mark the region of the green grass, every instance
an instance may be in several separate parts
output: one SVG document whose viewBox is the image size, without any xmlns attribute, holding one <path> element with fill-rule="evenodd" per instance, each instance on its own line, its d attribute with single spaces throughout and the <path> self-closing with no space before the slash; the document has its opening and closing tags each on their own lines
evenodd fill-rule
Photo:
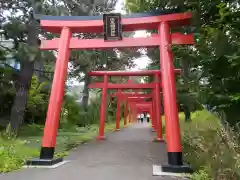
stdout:
<svg viewBox="0 0 240 180">
<path fill-rule="evenodd" d="M 240 163 L 239 159 L 240 155 L 240 146 L 238 141 L 240 136 L 239 136 L 238 132 L 234 132 L 229 126 L 227 129 L 222 126 L 219 119 L 215 116 L 204 110 L 202 111 L 197 111 L 192 114 L 192 122 L 184 122 L 184 116 L 181 112 L 179 115 L 181 124 L 182 141 L 184 156 L 184 160 L 188 163 L 197 171 L 192 177 L 193 180 L 211 180 L 215 179 L 220 180 L 240 180 Z"/>
<path fill-rule="evenodd" d="M 20 140 L 8 140 L 1 138 L 0 139 L 0 172 L 6 172 L 18 169 L 24 164 L 24 160 L 29 158 L 36 157 L 39 155 L 38 149 L 31 148 L 27 146 L 26 145 L 26 141 Z"/>
<path fill-rule="evenodd" d="M 15 139 L 9 139 L 4 137 L 0 137 L 0 173 L 4 173 L 19 169 L 24 165 L 24 161 L 32 158 L 39 157 L 39 150 L 40 150 L 43 131 L 43 127 L 36 125 L 30 125 L 32 126 L 27 126 L 22 129 L 19 138 Z M 98 133 L 98 125 L 92 125 L 87 128 L 77 128 L 73 126 L 66 129 L 60 129 L 58 134 L 57 141 L 56 151 L 55 155 L 56 157 L 68 155 L 68 151 L 74 148 L 80 144 L 86 143 L 90 141 L 96 137 Z M 105 126 L 105 132 L 108 133 L 112 131 L 115 127 L 115 123 L 106 123 Z M 121 122 L 121 127 L 123 127 L 123 122 Z"/>
</svg>

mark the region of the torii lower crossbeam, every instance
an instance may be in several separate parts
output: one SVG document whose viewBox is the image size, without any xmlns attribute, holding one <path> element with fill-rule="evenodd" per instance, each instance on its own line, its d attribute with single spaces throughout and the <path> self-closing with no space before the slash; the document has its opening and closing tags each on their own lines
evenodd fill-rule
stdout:
<svg viewBox="0 0 240 180">
<path fill-rule="evenodd" d="M 70 41 L 69 49 L 97 49 L 116 48 L 120 48 L 139 47 L 143 47 L 142 42 L 144 42 L 144 47 L 155 47 L 159 46 L 159 36 L 153 36 L 155 37 L 137 38 L 122 38 L 124 39 L 120 41 L 108 42 L 103 41 L 105 40 L 99 39 L 85 39 L 71 38 Z M 178 33 L 174 33 L 176 34 L 172 34 L 172 44 L 184 45 L 193 44 L 194 40 L 193 35 L 186 35 Z M 51 50 L 58 49 L 58 44 L 59 46 L 60 39 L 55 39 L 51 40 L 42 40 L 41 43 L 40 49 L 43 50 Z"/>
</svg>

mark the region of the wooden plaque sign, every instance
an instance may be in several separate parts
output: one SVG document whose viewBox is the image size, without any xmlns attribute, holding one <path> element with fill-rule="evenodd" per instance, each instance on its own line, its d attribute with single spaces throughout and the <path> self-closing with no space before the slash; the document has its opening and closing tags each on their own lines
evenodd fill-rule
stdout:
<svg viewBox="0 0 240 180">
<path fill-rule="evenodd" d="M 107 41 L 111 41 L 122 40 L 122 31 L 121 18 L 121 14 L 117 13 L 112 13 L 108 14 L 104 14 L 103 16 L 104 26 L 104 40 Z"/>
</svg>

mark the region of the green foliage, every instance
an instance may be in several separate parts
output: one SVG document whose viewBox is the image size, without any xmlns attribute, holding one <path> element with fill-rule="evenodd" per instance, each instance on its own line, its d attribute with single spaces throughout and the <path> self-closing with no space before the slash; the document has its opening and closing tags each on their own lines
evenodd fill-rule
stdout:
<svg viewBox="0 0 240 180">
<path fill-rule="evenodd" d="M 0 122 L 3 121 L 0 124 L 0 126 L 4 126 L 6 125 L 6 121 L 4 121 L 4 119 L 5 118 L 8 116 L 9 116 L 15 93 L 15 89 L 14 84 L 15 83 L 11 82 L 15 77 L 15 73 L 12 68 L 8 67 L 4 68 L 5 67 L 1 67 L 0 70 L 0 102 L 3 106 L 0 107 L 0 117 L 2 117 L 3 118 Z"/>
<path fill-rule="evenodd" d="M 29 89 L 27 106 L 26 121 L 30 123 L 42 123 L 45 117 L 46 112 L 48 103 L 48 91 L 46 91 L 46 86 L 49 84 L 46 82 L 40 83 L 37 77 L 35 76 L 33 76 L 31 83 L 31 88 Z"/>
<path fill-rule="evenodd" d="M 80 114 L 81 110 L 80 103 L 79 105 L 76 101 L 76 98 L 74 96 L 66 95 L 64 100 L 64 104 L 62 110 L 62 118 L 63 122 L 64 120 L 68 121 L 64 123 L 68 123 L 73 125 L 77 125 L 76 124 L 82 125 L 81 122 L 81 116 Z"/>
<path fill-rule="evenodd" d="M 101 101 L 101 97 L 98 96 L 97 99 L 92 100 L 89 106 L 88 105 L 88 110 L 87 115 L 89 125 L 90 124 L 98 124 L 100 119 L 100 113 Z"/>
<path fill-rule="evenodd" d="M 101 97 L 97 96 L 96 99 L 90 101 L 90 104 L 88 105 L 87 112 L 83 112 L 83 108 L 82 108 L 81 104 L 77 103 L 75 97 L 73 96 L 66 95 L 65 98 L 64 104 L 62 110 L 61 122 L 60 126 L 66 128 L 70 128 L 75 125 L 79 126 L 80 127 L 88 126 L 92 124 L 98 124 L 100 119 L 100 114 L 101 101 Z M 109 103 L 108 106 L 108 113 L 106 114 L 107 118 L 106 117 L 106 122 L 110 121 L 112 118 L 112 116 L 115 116 L 114 110 L 112 110 L 116 107 L 111 107 Z"/>
<path fill-rule="evenodd" d="M 41 78 L 47 76 L 41 71 L 51 71 L 46 74 L 51 78 L 54 68 L 55 57 L 53 51 L 43 52 L 39 52 L 39 37 L 49 39 L 59 36 L 58 35 L 41 31 L 38 27 L 39 25 L 34 15 L 39 14 L 60 15 L 76 15 L 80 16 L 85 15 L 98 15 L 104 12 L 112 11 L 118 0 L 106 1 L 99 1 L 77 0 L 73 2 L 67 2 L 62 0 L 56 1 L 47 1 L 37 0 L 33 1 L 23 0 L 16 0 L 10 1 L 4 0 L 0 2 L 0 11 L 3 12 L 0 19 L 1 23 L 1 33 L 7 39 L 13 39 L 13 48 L 8 48 L 0 49 L 0 59 L 5 59 L 5 54 L 9 54 L 21 64 L 20 72 L 16 73 L 17 84 L 24 88 L 19 90 L 19 86 L 13 87 L 14 92 L 23 91 L 30 94 L 27 96 L 23 96 L 19 93 L 14 94 L 11 98 L 5 95 L 3 97 L 10 103 L 5 109 L 1 109 L 5 116 L 8 118 L 10 112 L 10 130 L 14 127 L 17 131 L 22 122 L 31 123 L 44 124 L 48 99 L 48 92 L 42 92 L 42 84 L 38 82 L 35 77 L 32 79 L 33 70 L 36 70 Z M 73 68 L 70 77 L 76 78 L 80 81 L 87 81 L 85 77 L 82 77 L 82 71 L 85 75 L 91 70 L 118 70 L 133 66 L 133 57 L 141 55 L 136 49 L 127 49 L 123 50 L 117 49 L 104 51 L 95 50 L 78 52 L 73 51 L 70 58 Z M 71 119 L 72 123 L 81 126 L 92 123 L 97 120 L 90 114 L 86 112 L 88 98 L 84 98 L 83 105 L 79 110 L 79 106 L 67 97 L 67 104 L 67 119 Z M 73 34 L 79 38 L 102 38 L 100 35 L 85 33 Z M 8 82 L 13 80 L 12 78 L 8 79 L 4 77 L 9 84 L 5 83 L 3 89 L 9 90 L 8 85 L 15 85 Z M 31 80 L 32 86 L 30 90 L 28 88 Z M 88 89 L 85 89 L 85 94 L 88 94 Z M 131 36 L 131 33 L 123 35 Z M 14 108 L 11 109 L 12 103 Z M 5 13 L 6 11 L 12 13 Z M 5 125 L 7 123 L 0 123 Z"/>
<path fill-rule="evenodd" d="M 220 124 L 219 119 L 204 110 L 193 113 L 192 122 L 190 123 L 181 122 L 182 134 L 182 141 L 184 154 L 184 158 L 195 170 L 200 171 L 194 175 L 195 179 L 202 179 L 205 177 L 208 179 L 231 179 L 236 180 L 240 178 L 240 173 L 239 169 L 240 165 L 239 158 L 240 154 L 239 133 L 232 130 L 230 127 L 226 129 Z M 182 118 L 182 116 L 179 117 Z"/>
<path fill-rule="evenodd" d="M 191 11 L 193 15 L 192 27 L 188 28 L 178 28 L 172 30 L 184 33 L 188 33 L 193 32 L 196 40 L 196 45 L 185 47 L 175 46 L 173 47 L 175 67 L 181 67 L 183 71 L 182 76 L 177 80 L 178 94 L 178 99 L 180 103 L 190 106 L 196 101 L 202 104 L 206 104 L 212 108 L 214 107 L 217 112 L 223 111 L 226 115 L 226 120 L 232 125 L 240 122 L 239 113 L 240 104 L 239 93 L 240 89 L 236 84 L 240 84 L 240 77 L 239 73 L 240 63 L 239 59 L 240 55 L 240 35 L 239 31 L 240 21 L 239 17 L 240 11 L 239 3 L 234 0 L 228 0 L 224 1 L 218 0 L 193 0 L 189 1 L 183 0 L 176 1 L 160 0 L 151 0 L 153 1 L 144 0 L 140 1 L 136 0 L 127 0 L 126 5 L 129 12 L 139 12 L 154 11 L 158 10 L 167 11 L 176 9 L 181 12 Z M 148 56 L 152 59 L 151 68 L 157 67 L 159 63 L 159 54 L 156 50 L 148 49 Z"/>
<path fill-rule="evenodd" d="M 21 127 L 19 135 L 20 135 L 20 137 L 36 136 L 40 136 L 43 135 L 43 125 L 35 124 L 30 124 L 26 125 L 22 127 Z"/>
<path fill-rule="evenodd" d="M 7 140 L 0 137 L 0 172 L 7 172 L 15 170 L 20 168 L 23 166 L 24 162 L 27 158 L 35 157 L 39 155 L 39 154 L 38 150 L 34 149 L 31 148 L 26 146 L 26 142 L 25 141 L 17 140 Z"/>
<path fill-rule="evenodd" d="M 199 171 L 193 174 L 190 179 L 193 180 L 214 180 L 214 179 L 209 177 L 209 176 L 205 170 L 199 170 Z"/>
<path fill-rule="evenodd" d="M 0 172 L 8 172 L 19 169 L 24 165 L 24 161 L 29 159 L 39 157 L 39 149 L 43 130 L 43 126 L 35 125 L 30 125 L 21 129 L 20 136 L 16 139 L 11 139 L 5 138 L 0 136 Z M 76 147 L 80 144 L 86 143 L 90 141 L 96 137 L 98 133 L 98 125 L 91 125 L 88 127 L 81 128 L 73 125 L 71 129 L 59 129 L 59 133 L 58 133 L 56 150 L 55 157 L 62 157 L 68 155 L 68 151 Z M 106 133 L 112 131 L 115 126 L 115 123 L 107 123 L 105 127 Z M 120 126 L 123 126 L 122 122 Z"/>
</svg>

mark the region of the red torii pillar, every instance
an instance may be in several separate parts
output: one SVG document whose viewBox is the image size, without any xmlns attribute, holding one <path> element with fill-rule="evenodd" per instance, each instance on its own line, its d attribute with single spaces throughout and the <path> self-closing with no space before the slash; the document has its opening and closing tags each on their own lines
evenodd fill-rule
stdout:
<svg viewBox="0 0 240 180">
<path fill-rule="evenodd" d="M 183 172 L 188 172 L 190 167 L 184 166 L 183 167 L 182 151 L 179 120 L 176 95 L 175 76 L 174 72 L 173 57 L 171 49 L 172 44 L 171 41 L 171 36 L 170 27 L 168 22 L 161 22 L 159 26 L 158 31 L 160 38 L 160 60 L 161 76 L 163 89 L 164 109 L 165 113 L 166 133 L 167 146 L 168 156 L 168 166 L 162 166 L 163 171 L 173 171 L 176 165 L 177 169 Z"/>
<path fill-rule="evenodd" d="M 129 103 L 129 109 L 130 113 L 129 120 L 129 124 L 132 124 L 133 118 L 133 103 Z"/>
<path fill-rule="evenodd" d="M 131 124 L 135 121 L 136 117 L 136 112 L 135 108 L 136 110 L 135 106 L 135 102 L 130 102 L 130 105 L 131 117 L 129 120 L 130 125 Z"/>
<path fill-rule="evenodd" d="M 116 118 L 116 130 L 115 128 L 116 131 L 120 131 L 120 126 L 121 112 L 121 92 L 119 88 L 117 91 L 117 103 Z"/>
<path fill-rule="evenodd" d="M 104 80 L 102 90 L 102 98 L 101 102 L 100 117 L 99 132 L 99 134 L 96 139 L 99 140 L 103 140 L 105 139 L 104 135 L 104 131 L 105 121 L 106 113 L 107 97 L 107 91 L 108 79 L 108 75 L 104 75 Z"/>
<path fill-rule="evenodd" d="M 128 102 L 128 112 L 129 110 L 128 119 L 128 124 L 131 124 L 132 111 L 131 108 L 131 103 Z"/>
<path fill-rule="evenodd" d="M 127 101 L 125 101 L 124 106 L 124 128 L 128 127 L 127 126 L 127 122 L 128 112 L 128 105 Z"/>
<path fill-rule="evenodd" d="M 120 121 L 121 117 L 120 114 L 121 116 L 121 111 L 119 103 L 121 103 L 123 100 L 124 104 L 124 126 L 126 129 L 127 125 L 128 110 L 129 112 L 128 107 L 128 102 L 126 100 L 122 99 L 120 98 L 122 98 L 120 92 L 116 93 L 118 94 L 110 94 L 111 98 L 112 97 L 116 96 L 117 98 L 117 103 L 116 118 L 116 128 L 115 130 L 119 131 L 120 129 Z"/>
<path fill-rule="evenodd" d="M 155 83 L 156 81 L 155 87 L 156 85 L 155 90 L 155 96 L 156 118 L 157 132 L 157 136 L 156 141 L 163 142 L 164 142 L 162 135 L 162 123 L 161 112 L 161 108 L 160 91 L 160 80 L 158 74 L 155 74 Z"/>
<path fill-rule="evenodd" d="M 154 131 L 153 120 L 153 105 L 152 105 L 150 109 L 149 115 L 150 113 L 150 118 L 152 126 L 152 130 Z M 153 104 L 153 99 L 152 98 L 152 102 Z"/>
<path fill-rule="evenodd" d="M 56 140 L 59 123 L 60 114 L 64 95 L 65 79 L 66 81 L 68 64 L 70 53 L 69 48 L 71 36 L 72 34 L 70 28 L 66 27 L 64 27 L 61 31 L 60 40 L 59 42 L 58 53 L 56 61 L 56 66 L 52 85 L 50 98 L 48 108 L 45 125 L 43 138 L 42 141 L 42 145 L 40 155 L 40 159 L 46 159 L 45 164 L 51 163 L 53 158 L 56 144 Z M 33 160 L 34 161 L 28 161 L 27 164 L 32 165 L 36 165 L 41 164 L 41 161 L 37 161 Z M 57 159 L 56 158 L 55 163 L 62 161 L 62 159 Z"/>
<path fill-rule="evenodd" d="M 155 98 L 152 99 L 152 113 L 153 111 L 152 119 L 152 125 L 153 131 L 157 131 L 158 127 L 157 125 L 157 121 L 156 114 L 157 114 L 156 107 L 156 92 L 154 91 L 156 91 L 154 88 L 153 93 Z"/>
</svg>

